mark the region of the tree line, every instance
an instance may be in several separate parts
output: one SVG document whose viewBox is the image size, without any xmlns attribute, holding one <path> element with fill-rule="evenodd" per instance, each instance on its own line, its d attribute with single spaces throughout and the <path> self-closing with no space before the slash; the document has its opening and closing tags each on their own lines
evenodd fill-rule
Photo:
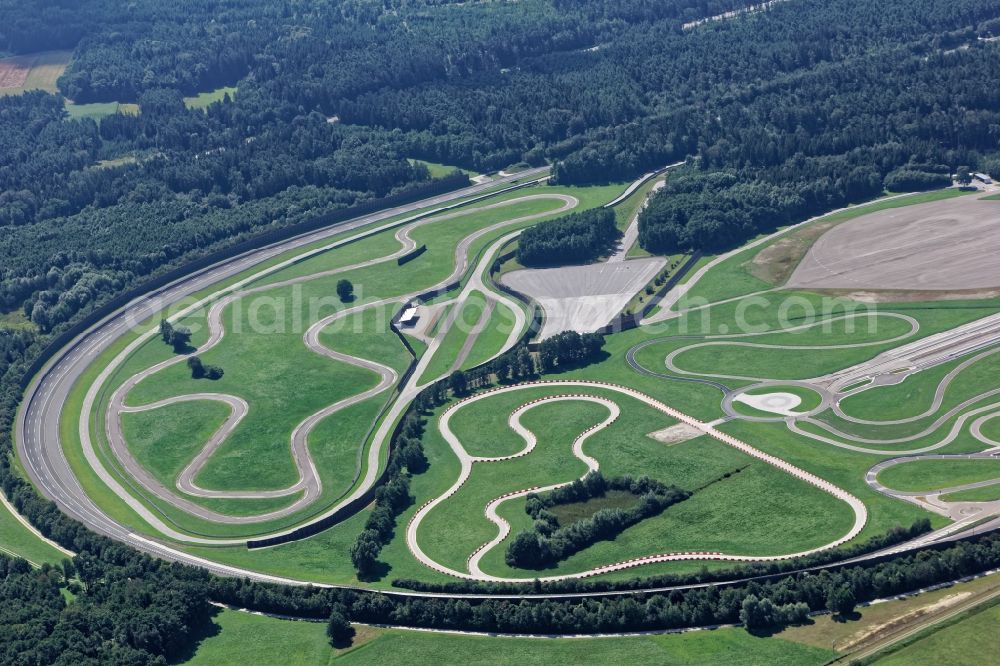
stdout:
<svg viewBox="0 0 1000 666">
<path fill-rule="evenodd" d="M 673 590 L 667 593 L 646 593 L 571 599 L 468 599 L 440 597 L 396 597 L 373 592 L 280 587 L 241 579 L 212 578 L 210 598 L 258 610 L 327 619 L 334 609 L 352 622 L 387 623 L 416 627 L 487 632 L 564 634 L 675 629 L 697 626 L 746 622 L 754 629 L 802 620 L 805 613 L 827 609 L 840 614 L 850 613 L 858 603 L 892 596 L 986 571 L 1000 565 L 1000 535 L 986 534 L 948 546 L 926 549 L 892 559 L 744 583 Z"/>
<path fill-rule="evenodd" d="M 622 531 L 648 518 L 660 514 L 670 506 L 688 498 L 691 493 L 644 476 L 637 479 L 627 476 L 605 479 L 601 472 L 592 472 L 582 479 L 543 495 L 533 494 L 527 496 L 525 510 L 534 521 L 532 529 L 520 531 L 506 548 L 505 561 L 509 566 L 530 569 L 539 569 L 551 566 L 600 541 L 615 539 Z M 605 496 L 608 490 L 620 490 L 634 495 L 638 501 L 628 509 L 602 508 L 591 515 L 563 526 L 556 515 L 549 510 L 554 506 L 582 502 Z"/>
</svg>

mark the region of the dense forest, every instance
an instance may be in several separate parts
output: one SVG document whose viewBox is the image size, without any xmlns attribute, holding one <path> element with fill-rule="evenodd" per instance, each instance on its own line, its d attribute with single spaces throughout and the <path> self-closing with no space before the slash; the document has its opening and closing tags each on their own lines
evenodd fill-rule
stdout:
<svg viewBox="0 0 1000 666">
<path fill-rule="evenodd" d="M 78 102 L 137 102 L 142 113 L 69 121 L 59 96 L 37 93 L 0 99 L 0 311 L 22 310 L 44 333 L 151 274 L 240 237 L 376 198 L 429 177 L 412 157 L 489 172 L 518 162 L 554 164 L 555 179 L 565 184 L 620 180 L 691 156 L 684 181 L 661 192 L 641 220 L 641 244 L 653 252 L 727 247 L 768 228 L 877 195 L 885 186 L 908 189 L 939 185 L 958 164 L 997 169 L 1000 92 L 983 79 L 1000 64 L 1000 0 L 911 1 L 793 0 L 759 14 L 684 30 L 685 22 L 746 5 L 738 0 L 585 0 L 528 0 L 517 3 L 355 0 L 236 4 L 211 0 L 117 3 L 110 0 L 1 0 L 0 50 L 18 53 L 73 47 L 74 57 L 59 83 L 62 94 Z M 185 108 L 181 95 L 237 84 L 238 92 L 205 110 Z"/>
</svg>

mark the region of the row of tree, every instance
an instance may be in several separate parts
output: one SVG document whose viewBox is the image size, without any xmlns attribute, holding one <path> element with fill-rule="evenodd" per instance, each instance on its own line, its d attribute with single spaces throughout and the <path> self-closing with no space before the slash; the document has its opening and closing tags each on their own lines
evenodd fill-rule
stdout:
<svg viewBox="0 0 1000 666">
<path fill-rule="evenodd" d="M 406 414 L 399 429 L 395 433 L 391 443 L 389 460 L 385 474 L 387 481 L 376 490 L 373 509 L 367 519 L 364 527 L 350 549 L 350 557 L 360 578 L 369 578 L 377 571 L 379 563 L 378 558 L 383 546 L 395 537 L 396 517 L 412 504 L 413 497 L 408 493 L 411 474 L 421 474 L 427 470 L 428 463 L 423 451 L 421 439 L 424 432 L 424 422 L 417 410 L 409 409 Z"/>
<path fill-rule="evenodd" d="M 564 370 L 594 362 L 601 358 L 606 340 L 601 333 L 589 333 L 581 334 L 575 331 L 565 331 L 543 340 L 539 346 L 539 365 L 542 372 L 549 373 L 558 370 Z"/>
<path fill-rule="evenodd" d="M 669 592 L 568 599 L 458 599 L 446 597 L 399 597 L 370 592 L 279 587 L 240 579 L 212 579 L 211 598 L 264 611 L 327 619 L 335 609 L 350 621 L 454 630 L 520 633 L 591 633 L 673 629 L 748 621 L 753 628 L 802 619 L 803 613 L 828 609 L 841 614 L 850 613 L 857 603 L 889 597 L 986 571 L 1000 565 L 1000 535 L 987 534 L 946 547 L 927 549 L 891 559 L 840 568 L 738 584 L 677 589 Z"/>
</svg>

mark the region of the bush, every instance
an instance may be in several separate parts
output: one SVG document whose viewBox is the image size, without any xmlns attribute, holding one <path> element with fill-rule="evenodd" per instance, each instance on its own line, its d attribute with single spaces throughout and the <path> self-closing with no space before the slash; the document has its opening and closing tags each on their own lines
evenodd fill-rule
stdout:
<svg viewBox="0 0 1000 666">
<path fill-rule="evenodd" d="M 328 621 L 327 628 L 327 634 L 333 647 L 339 648 L 349 646 L 356 632 L 347 619 L 345 614 L 347 610 L 340 604 L 335 604 Z"/>
<path fill-rule="evenodd" d="M 544 496 L 532 494 L 527 497 L 525 510 L 535 521 L 533 529 L 519 533 L 508 547 L 505 558 L 508 565 L 515 567 L 537 569 L 556 563 L 599 541 L 612 539 L 629 527 L 649 517 L 659 514 L 668 507 L 689 497 L 691 493 L 645 477 L 634 480 L 628 476 L 606 480 L 600 472 L 594 472 L 568 485 L 554 490 Z M 607 490 L 624 490 L 637 496 L 637 504 L 628 510 L 616 509 L 600 509 L 588 519 L 578 520 L 565 527 L 560 526 L 557 517 L 547 510 L 553 506 L 586 501 L 593 498 L 604 496 Z"/>
<path fill-rule="evenodd" d="M 218 380 L 224 375 L 224 371 L 221 367 L 210 365 L 205 365 L 198 356 L 190 356 L 187 361 L 187 367 L 191 370 L 192 378 L 197 379 L 205 378 L 211 380 Z"/>
<path fill-rule="evenodd" d="M 948 187 L 952 184 L 949 174 L 934 173 L 908 169 L 899 169 L 887 175 L 883 182 L 886 189 L 895 192 L 907 192 L 927 190 Z"/>
</svg>

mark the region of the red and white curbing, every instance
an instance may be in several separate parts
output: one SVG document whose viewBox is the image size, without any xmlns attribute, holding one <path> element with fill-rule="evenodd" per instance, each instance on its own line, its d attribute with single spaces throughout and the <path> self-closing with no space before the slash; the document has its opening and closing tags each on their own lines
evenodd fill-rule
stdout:
<svg viewBox="0 0 1000 666">
<path fill-rule="evenodd" d="M 519 416 L 535 405 L 558 400 L 588 400 L 609 406 L 612 415 L 601 423 L 589 428 L 574 441 L 573 451 L 593 472 L 598 469 L 597 461 L 582 453 L 582 444 L 591 434 L 610 425 L 616 420 L 620 410 L 617 404 L 606 398 L 577 393 L 542 397 L 526 403 L 512 413 L 508 423 L 526 442 L 526 448 L 511 456 L 499 458 L 477 458 L 469 455 L 449 427 L 450 418 L 458 409 L 496 394 L 528 389 L 540 386 L 559 386 L 611 390 L 636 399 L 748 455 L 802 480 L 848 504 L 855 513 L 855 524 L 844 536 L 824 546 L 796 553 L 768 556 L 732 555 L 715 551 L 673 552 L 636 558 L 577 573 L 538 578 L 543 581 L 551 581 L 589 577 L 659 562 L 691 560 L 716 560 L 740 562 L 758 562 L 782 560 L 805 556 L 837 547 L 856 537 L 867 523 L 867 508 L 859 499 L 837 486 L 787 462 L 757 449 L 632 388 L 607 382 L 579 380 L 541 380 L 516 385 L 493 388 L 457 402 L 442 413 L 438 423 L 439 430 L 460 460 L 461 468 L 459 478 L 445 493 L 423 504 L 408 523 L 406 535 L 407 544 L 413 556 L 430 568 L 457 578 L 503 582 L 530 582 L 536 578 L 513 578 L 492 576 L 481 571 L 478 564 L 488 551 L 500 543 L 509 535 L 510 525 L 495 513 L 499 504 L 514 497 L 556 488 L 566 483 L 508 493 L 491 501 L 486 508 L 486 516 L 498 526 L 499 536 L 476 549 L 468 559 L 469 572 L 461 572 L 439 564 L 423 553 L 415 536 L 423 519 L 434 507 L 454 495 L 468 479 L 474 462 L 497 462 L 527 455 L 537 443 L 534 435 L 520 424 Z"/>
</svg>

